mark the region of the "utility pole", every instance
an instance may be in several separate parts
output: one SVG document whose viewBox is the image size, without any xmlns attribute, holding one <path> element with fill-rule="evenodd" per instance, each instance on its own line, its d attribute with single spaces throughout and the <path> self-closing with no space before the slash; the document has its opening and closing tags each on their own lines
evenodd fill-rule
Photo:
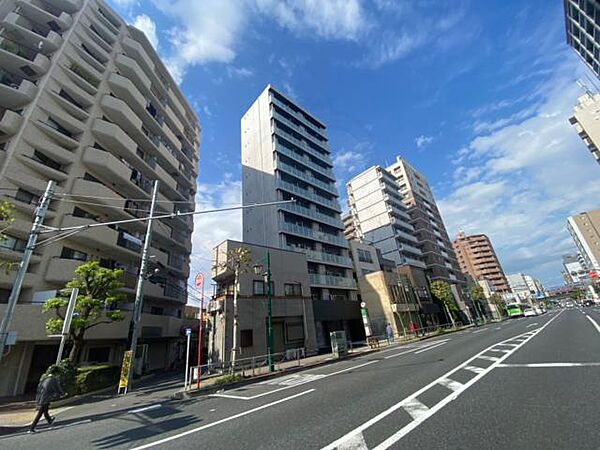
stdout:
<svg viewBox="0 0 600 450">
<path fill-rule="evenodd" d="M 143 288 L 146 277 L 149 255 L 149 250 L 152 234 L 152 227 L 153 219 L 149 219 L 143 248 L 139 273 L 136 289 L 136 296 L 130 324 L 131 335 L 130 342 L 130 362 L 126 368 L 127 374 L 127 385 L 125 386 L 123 394 L 126 394 L 131 384 L 133 376 L 132 366 L 135 365 L 135 355 L 137 344 L 140 318 L 142 309 L 143 297 Z M 152 195 L 152 200 L 150 208 L 149 216 L 153 218 L 159 183 L 159 181 L 155 179 Z"/>
<path fill-rule="evenodd" d="M 8 301 L 7 307 L 4 316 L 0 325 L 0 362 L 4 354 L 4 349 L 8 333 L 8 328 L 12 318 L 14 311 L 30 261 L 31 257 L 37 241 L 39 230 L 42 225 L 50 202 L 55 192 L 55 181 L 49 180 L 47 186 L 40 203 L 35 211 L 35 216 L 33 224 L 29 234 L 27 245 L 24 251 Z"/>
<path fill-rule="evenodd" d="M 266 275 L 266 296 L 267 318 L 267 349 L 268 353 L 267 356 L 269 371 L 273 373 L 274 369 L 272 354 L 273 350 L 273 339 L 272 316 L 271 291 L 270 287 L 271 279 L 270 253 L 267 250 L 266 257 L 267 266 Z"/>
</svg>

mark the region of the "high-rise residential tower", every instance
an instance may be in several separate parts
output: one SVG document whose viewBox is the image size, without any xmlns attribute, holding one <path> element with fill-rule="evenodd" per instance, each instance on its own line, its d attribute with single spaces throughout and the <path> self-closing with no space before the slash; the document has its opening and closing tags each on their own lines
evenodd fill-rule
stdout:
<svg viewBox="0 0 600 450">
<path fill-rule="evenodd" d="M 585 262 L 587 269 L 600 273 L 600 209 L 585 212 L 569 217 L 567 223 L 567 228 Z"/>
<path fill-rule="evenodd" d="M 600 151 L 598 146 L 600 145 L 600 124 L 598 123 L 600 106 L 600 94 L 594 94 L 589 92 L 579 98 L 577 104 L 574 109 L 574 114 L 569 120 L 586 146 L 592 154 L 596 162 L 600 164 Z"/>
<path fill-rule="evenodd" d="M 379 166 L 373 166 L 353 178 L 347 183 L 348 201 L 356 236 L 360 240 L 377 247 L 382 253 L 383 257 L 393 260 L 396 265 L 411 265 L 425 269 L 422 251 L 418 248 L 419 242 L 414 235 L 414 228 L 401 195 L 395 178 L 387 171 Z"/>
<path fill-rule="evenodd" d="M 359 335 L 362 329 L 356 294 L 356 283 L 352 276 L 352 263 L 348 251 L 348 245 L 343 233 L 344 228 L 340 215 L 340 209 L 325 125 L 313 115 L 270 85 L 264 89 L 241 119 L 241 137 L 243 176 L 243 205 L 294 199 L 295 203 L 272 207 L 250 208 L 243 212 L 243 242 L 303 252 L 307 256 L 309 277 L 318 341 L 321 347 L 326 346 L 330 331 L 345 329 L 348 333 Z"/>
<path fill-rule="evenodd" d="M 16 221 L 6 232 L 8 239 L 0 242 L 1 258 L 18 261 L 21 257 L 38 199 L 50 179 L 57 181 L 56 193 L 45 219 L 46 226 L 67 227 L 148 216 L 153 180 L 160 180 L 157 212 L 187 211 L 193 209 L 198 161 L 199 123 L 194 113 L 143 32 L 129 25 L 100 0 L 3 0 L 0 9 L 0 195 L 15 206 Z M 103 267 L 123 267 L 127 302 L 116 306 L 125 311 L 131 310 L 146 222 L 134 222 L 84 231 L 35 249 L 10 329 L 20 334 L 6 361 L 0 383 L 0 396 L 21 392 L 33 383 L 56 355 L 57 342 L 46 337 L 45 322 L 50 316 L 41 313 L 41 304 L 73 277 L 75 268 L 87 260 L 98 260 Z M 152 265 L 159 271 L 145 283 L 140 345 L 147 345 L 148 368 L 164 368 L 174 356 L 186 299 L 193 222 L 190 216 L 156 222 L 150 250 Z M 128 311 L 123 322 L 90 329 L 82 358 L 89 362 L 119 362 L 128 333 Z M 16 274 L 0 274 L 0 313 L 2 313 Z"/>
<path fill-rule="evenodd" d="M 576 52 L 593 72 L 600 78 L 600 3 L 596 0 L 563 0 L 565 15 L 566 36 L 567 42 Z"/>
<path fill-rule="evenodd" d="M 453 243 L 453 247 L 459 263 L 461 270 L 464 274 L 468 274 L 476 280 L 489 280 L 494 286 L 495 292 L 502 293 L 509 292 L 510 288 L 490 240 L 485 234 L 466 235 L 464 232 L 460 232 Z"/>
</svg>

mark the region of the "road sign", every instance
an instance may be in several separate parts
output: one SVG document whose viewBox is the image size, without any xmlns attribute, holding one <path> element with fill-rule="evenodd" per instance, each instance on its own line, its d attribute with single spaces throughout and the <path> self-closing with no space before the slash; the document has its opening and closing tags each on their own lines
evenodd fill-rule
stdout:
<svg viewBox="0 0 600 450">
<path fill-rule="evenodd" d="M 186 336 L 190 336 L 192 332 L 192 329 L 190 328 L 186 328 L 185 330 L 185 334 Z"/>
<path fill-rule="evenodd" d="M 119 390 L 125 389 L 126 391 L 128 384 L 128 375 L 129 367 L 131 363 L 132 356 L 132 352 L 133 351 L 129 350 L 124 353 L 122 368 L 119 385 Z"/>
<path fill-rule="evenodd" d="M 195 278 L 195 286 L 198 290 L 199 289 L 202 287 L 204 279 L 204 277 L 203 273 L 198 273 Z"/>
</svg>

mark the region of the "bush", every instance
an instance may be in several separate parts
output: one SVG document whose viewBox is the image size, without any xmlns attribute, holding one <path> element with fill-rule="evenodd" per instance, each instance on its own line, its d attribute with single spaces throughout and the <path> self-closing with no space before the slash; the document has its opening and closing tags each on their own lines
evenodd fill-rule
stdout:
<svg viewBox="0 0 600 450">
<path fill-rule="evenodd" d="M 69 395 L 74 395 L 77 391 L 77 378 L 78 370 L 75 364 L 68 358 L 62 360 L 59 364 L 51 365 L 41 377 L 41 381 L 46 378 L 55 367 L 58 372 L 57 376 L 64 391 Z"/>
<path fill-rule="evenodd" d="M 79 368 L 76 380 L 77 393 L 81 394 L 109 387 L 118 383 L 120 372 L 120 367 L 113 365 L 97 365 L 95 366 L 91 366 Z"/>
<path fill-rule="evenodd" d="M 233 383 L 242 380 L 242 376 L 238 374 L 231 374 L 227 375 L 216 378 L 213 384 L 216 385 L 223 385 Z"/>
</svg>

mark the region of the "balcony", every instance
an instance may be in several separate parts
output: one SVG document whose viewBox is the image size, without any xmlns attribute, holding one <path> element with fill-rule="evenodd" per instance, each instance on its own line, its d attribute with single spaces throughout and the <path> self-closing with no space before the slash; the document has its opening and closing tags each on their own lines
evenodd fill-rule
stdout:
<svg viewBox="0 0 600 450">
<path fill-rule="evenodd" d="M 65 31 L 70 28 L 73 22 L 71 15 L 63 11 L 58 16 L 40 6 L 37 6 L 25 0 L 17 0 L 16 2 L 18 6 L 18 12 L 28 18 L 35 22 L 48 24 L 51 28 L 55 28 L 57 32 L 58 30 Z"/>
<path fill-rule="evenodd" d="M 145 74 L 152 74 L 154 71 L 154 65 L 150 57 L 146 53 L 144 49 L 141 44 L 134 40 L 129 37 L 125 37 L 122 42 L 122 44 L 126 54 L 136 61 L 142 65 L 142 68 L 145 72 Z"/>
<path fill-rule="evenodd" d="M 328 275 L 320 274 L 309 274 L 309 282 L 311 286 L 315 286 L 330 287 L 340 288 L 357 289 L 356 283 L 354 279 L 345 277 Z"/>
<path fill-rule="evenodd" d="M 116 246 L 118 232 L 106 226 L 102 226 L 82 231 L 69 239 L 80 242 L 95 248 L 104 249 L 105 251 L 114 252 L 119 250 Z M 65 227 L 88 225 L 98 223 L 89 219 L 68 215 L 70 216 L 64 216 L 62 226 Z"/>
<path fill-rule="evenodd" d="M 72 279 L 76 268 L 85 263 L 85 261 L 55 257 L 49 261 L 44 279 L 48 282 L 63 285 Z"/>
<path fill-rule="evenodd" d="M 315 203 L 322 205 L 338 212 L 341 212 L 338 202 L 334 200 L 330 200 L 315 193 L 299 186 L 282 180 L 276 180 L 275 185 L 276 188 L 282 189 L 290 193 L 298 195 Z"/>
<path fill-rule="evenodd" d="M 326 138 L 324 129 L 317 127 L 306 119 L 302 113 L 297 112 L 272 95 L 271 98 L 271 102 L 291 115 L 295 118 L 303 123 L 305 127 L 309 127 L 313 130 L 320 134 L 322 137 Z"/>
<path fill-rule="evenodd" d="M 303 171 L 283 162 L 279 158 L 276 163 L 276 168 L 280 170 L 284 171 L 294 176 L 311 184 L 315 185 L 324 190 L 336 196 L 339 195 L 334 183 L 326 183 L 312 176 L 310 171 Z"/>
<path fill-rule="evenodd" d="M 109 207 L 112 212 L 117 212 L 122 209 L 122 214 L 126 219 L 131 217 L 124 212 L 125 204 L 125 198 L 119 196 L 116 192 L 100 183 L 79 178 L 75 180 L 71 193 L 75 198 L 79 198 L 83 201 L 89 202 L 93 198 L 93 202 L 100 205 L 86 205 L 86 208 L 105 214 L 107 212 L 106 207 Z"/>
<path fill-rule="evenodd" d="M 29 79 L 37 79 L 46 73 L 50 66 L 50 60 L 44 55 L 27 48 L 17 42 L 4 37 L 0 37 L 0 67 L 13 73 L 17 73 Z"/>
<path fill-rule="evenodd" d="M 18 39 L 19 43 L 23 44 L 26 48 L 36 48 L 40 52 L 47 55 L 53 53 L 60 48 L 63 40 L 60 34 L 50 29 L 42 29 L 34 24 L 30 23 L 22 16 L 14 12 L 10 12 L 5 18 L 2 23 L 6 30 L 10 30 L 12 36 Z"/>
<path fill-rule="evenodd" d="M 347 248 L 348 246 L 346 239 L 342 236 L 334 235 L 310 228 L 287 222 L 281 221 L 280 224 L 280 229 L 284 232 L 289 233 L 332 244 Z"/>
<path fill-rule="evenodd" d="M 427 266 L 424 262 L 414 259 L 407 257 L 405 257 L 404 260 L 404 264 L 410 265 L 415 267 L 419 267 L 424 269 L 428 267 Z"/>
<path fill-rule="evenodd" d="M 77 11 L 81 8 L 82 4 L 82 0 L 53 0 L 53 3 L 59 8 L 71 14 L 75 13 Z"/>
<path fill-rule="evenodd" d="M 299 154 L 290 149 L 283 144 L 279 142 L 275 142 L 275 150 L 280 153 L 285 155 L 304 165 L 308 168 L 318 173 L 327 177 L 333 181 L 335 181 L 335 177 L 332 170 L 321 166 L 313 162 L 308 156 Z"/>
<path fill-rule="evenodd" d="M 38 89 L 34 83 L 24 78 L 19 81 L 18 79 L 14 79 L 7 74 L 0 75 L 0 107 L 12 109 L 19 109 L 25 105 L 33 101 Z"/>
<path fill-rule="evenodd" d="M 418 239 L 414 236 L 405 232 L 402 231 L 397 228 L 396 228 L 395 232 L 396 236 L 398 236 L 415 243 L 418 243 Z"/>
<path fill-rule="evenodd" d="M 402 243 L 401 246 L 401 250 L 405 252 L 420 256 L 422 255 L 422 251 L 418 248 L 413 246 Z"/>
<path fill-rule="evenodd" d="M 321 141 L 309 134 L 306 130 L 306 128 L 295 124 L 274 110 L 273 115 L 274 119 L 282 123 L 286 126 L 299 133 L 304 141 L 295 138 L 285 132 L 284 133 L 292 139 L 303 149 L 320 159 L 331 165 L 332 161 L 330 155 L 327 153 L 320 152 L 312 147 L 307 142 L 303 142 L 309 140 L 324 150 L 328 152 L 328 146 L 326 141 Z"/>
<path fill-rule="evenodd" d="M 316 158 L 324 162 L 330 166 L 332 165 L 331 157 L 327 154 L 322 153 L 314 149 L 304 140 L 298 139 L 282 129 L 282 128 L 275 124 L 274 129 L 275 134 L 285 139 Z M 303 135 L 302 138 L 306 139 Z"/>
<path fill-rule="evenodd" d="M 343 230 L 344 228 L 341 219 L 323 214 L 311 209 L 303 207 L 296 203 L 286 203 L 278 206 L 279 209 L 310 218 L 312 219 Z"/>
<path fill-rule="evenodd" d="M 290 245 L 286 245 L 285 248 L 292 251 L 303 253 L 307 256 L 307 260 L 314 261 L 326 264 L 344 266 L 342 267 L 352 268 L 352 262 L 351 258 L 343 256 L 336 255 L 325 252 L 320 252 L 315 250 L 298 247 Z"/>
<path fill-rule="evenodd" d="M 9 109 L 7 109 L 0 113 L 0 133 L 4 135 L 9 136 L 16 134 L 18 132 L 23 121 L 23 117 L 17 113 Z"/>
</svg>

